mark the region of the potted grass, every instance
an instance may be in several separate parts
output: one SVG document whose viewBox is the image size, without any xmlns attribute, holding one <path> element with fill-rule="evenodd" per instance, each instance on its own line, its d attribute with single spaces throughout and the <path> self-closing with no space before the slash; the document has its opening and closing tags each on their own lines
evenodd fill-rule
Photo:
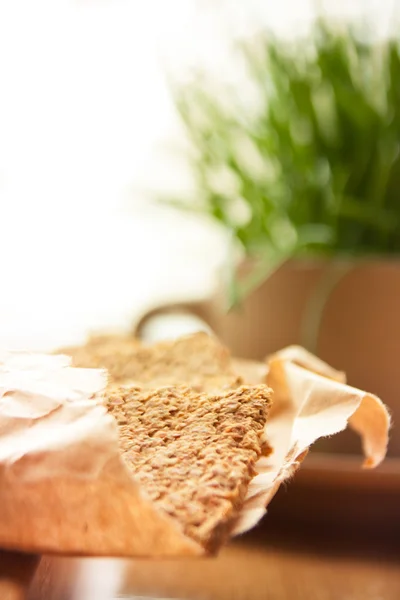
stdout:
<svg viewBox="0 0 400 600">
<path fill-rule="evenodd" d="M 285 42 L 265 33 L 237 45 L 235 58 L 244 68 L 246 83 L 239 86 L 222 86 L 203 72 L 184 85 L 173 85 L 174 98 L 191 146 L 188 154 L 195 187 L 194 197 L 172 201 L 179 207 L 208 214 L 229 233 L 235 251 L 225 284 L 215 301 L 213 326 L 237 356 L 260 358 L 288 344 L 301 344 L 348 374 L 348 382 L 381 395 L 394 411 L 399 403 L 400 371 L 397 364 L 400 353 L 400 74 L 400 47 L 397 38 L 378 42 L 360 36 L 349 26 L 339 28 L 318 20 L 307 39 Z M 400 453 L 400 441 L 392 440 L 392 452 Z M 351 438 L 344 447 L 348 452 Z"/>
</svg>

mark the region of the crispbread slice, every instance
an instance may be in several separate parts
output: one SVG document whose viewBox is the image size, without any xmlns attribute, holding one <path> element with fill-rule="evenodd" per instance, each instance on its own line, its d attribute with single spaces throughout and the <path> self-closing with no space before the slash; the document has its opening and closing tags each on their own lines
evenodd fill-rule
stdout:
<svg viewBox="0 0 400 600">
<path fill-rule="evenodd" d="M 256 473 L 254 465 L 266 449 L 263 433 L 270 405 L 271 392 L 266 385 L 241 387 L 215 395 L 197 392 L 185 386 L 166 387 L 153 390 L 148 390 L 135 387 L 121 387 L 107 390 L 106 401 L 108 409 L 117 421 L 120 437 L 120 446 L 123 458 L 134 478 L 156 507 L 178 522 L 186 535 L 198 543 L 209 552 L 218 549 L 228 536 L 243 505 L 250 480 Z"/>
<path fill-rule="evenodd" d="M 64 347 L 57 350 L 55 354 L 69 355 L 72 359 L 73 366 L 85 368 L 105 368 L 109 371 L 110 379 L 120 379 L 128 361 L 141 345 L 141 341 L 131 335 L 115 334 L 97 334 L 89 337 L 87 341 L 83 345 Z"/>
<path fill-rule="evenodd" d="M 56 353 L 65 353 L 72 357 L 73 365 L 77 367 L 101 367 L 108 370 L 110 383 L 121 383 L 134 382 L 141 386 L 154 388 L 168 385 L 185 384 L 197 389 L 213 391 L 237 387 L 243 380 L 232 370 L 230 353 L 217 339 L 205 333 L 198 333 L 170 341 L 165 341 L 149 346 L 142 345 L 134 338 L 115 336 L 97 338 L 97 344 L 90 340 L 85 346 L 60 350 Z"/>
</svg>

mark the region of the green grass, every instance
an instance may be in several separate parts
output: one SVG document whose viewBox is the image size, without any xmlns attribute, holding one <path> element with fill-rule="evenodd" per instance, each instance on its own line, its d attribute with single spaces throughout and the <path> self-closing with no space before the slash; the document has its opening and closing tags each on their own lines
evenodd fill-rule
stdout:
<svg viewBox="0 0 400 600">
<path fill-rule="evenodd" d="M 315 24 L 311 37 L 291 43 L 278 40 L 268 32 L 237 47 L 237 57 L 244 63 L 248 90 L 254 91 L 252 100 L 245 101 L 240 88 L 214 84 L 206 73 L 200 73 L 190 84 L 173 86 L 174 98 L 191 146 L 188 156 L 196 188 L 195 198 L 174 199 L 174 205 L 209 214 L 231 232 L 232 237 L 258 266 L 244 287 L 233 287 L 235 301 L 286 259 L 300 256 L 327 257 L 396 256 L 400 251 L 400 47 L 397 38 L 380 43 L 360 42 L 350 27 L 339 30 L 321 20 Z"/>
</svg>

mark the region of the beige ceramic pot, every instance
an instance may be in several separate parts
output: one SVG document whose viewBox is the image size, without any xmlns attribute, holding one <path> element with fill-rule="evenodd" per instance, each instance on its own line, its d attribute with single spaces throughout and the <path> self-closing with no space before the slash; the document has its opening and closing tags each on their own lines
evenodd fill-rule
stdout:
<svg viewBox="0 0 400 600">
<path fill-rule="evenodd" d="M 210 319 L 213 328 L 236 356 L 259 359 L 287 345 L 302 344 L 334 367 L 346 371 L 349 384 L 374 393 L 381 397 L 389 406 L 400 422 L 400 260 L 391 262 L 375 260 L 361 263 L 317 261 L 300 262 L 296 261 L 288 262 L 276 272 L 246 299 L 241 307 L 227 314 L 223 310 L 220 294 L 213 300 Z M 342 451 L 353 451 L 357 443 L 349 433 L 344 443 L 344 437 L 339 438 Z M 392 436 L 390 454 L 400 455 L 400 436 Z M 332 444 L 340 443 L 332 438 Z"/>
</svg>

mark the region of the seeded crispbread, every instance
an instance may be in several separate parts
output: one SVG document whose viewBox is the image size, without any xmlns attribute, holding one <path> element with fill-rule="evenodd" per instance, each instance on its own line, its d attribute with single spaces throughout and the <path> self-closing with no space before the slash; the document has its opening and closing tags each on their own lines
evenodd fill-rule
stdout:
<svg viewBox="0 0 400 600">
<path fill-rule="evenodd" d="M 136 383 L 143 387 L 155 388 L 168 385 L 185 384 L 199 391 L 206 390 L 213 391 L 238 387 L 244 380 L 232 369 L 230 353 L 217 339 L 204 333 L 197 333 L 171 341 L 163 341 L 147 347 L 133 337 L 105 336 L 90 340 L 83 346 L 58 350 L 58 354 L 62 353 L 71 356 L 74 367 L 83 367 L 104 368 L 108 370 L 110 384 Z"/>
<path fill-rule="evenodd" d="M 98 334 L 90 336 L 83 345 L 64 347 L 57 350 L 55 354 L 63 354 L 71 357 L 73 366 L 85 368 L 105 368 L 108 370 L 110 379 L 118 381 L 123 377 L 123 373 L 127 363 L 132 355 L 141 345 L 141 341 L 131 335 L 113 334 Z"/>
<path fill-rule="evenodd" d="M 84 346 L 68 350 L 75 367 L 102 367 L 108 369 L 109 383 L 105 397 L 108 409 L 118 423 L 121 454 L 132 475 L 156 507 L 174 519 L 186 535 L 209 552 L 218 548 L 228 536 L 243 505 L 250 480 L 257 474 L 254 465 L 260 456 L 270 450 L 262 437 L 270 404 L 271 392 L 266 385 L 242 386 L 243 379 L 232 365 L 230 353 L 217 339 L 204 333 L 197 333 L 171 341 L 163 341 L 147 347 L 134 339 L 111 336 L 89 340 Z"/>
<path fill-rule="evenodd" d="M 185 386 L 168 387 L 151 390 L 129 387 L 110 388 L 106 394 L 107 408 L 116 420 L 119 428 L 120 446 L 123 458 L 134 478 L 156 507 L 177 521 L 186 535 L 210 552 L 218 549 L 228 536 L 243 505 L 250 480 L 256 474 L 254 466 L 259 457 L 268 450 L 262 437 L 270 405 L 271 392 L 266 385 L 253 386 L 244 386 L 218 394 L 199 393 Z"/>
</svg>

